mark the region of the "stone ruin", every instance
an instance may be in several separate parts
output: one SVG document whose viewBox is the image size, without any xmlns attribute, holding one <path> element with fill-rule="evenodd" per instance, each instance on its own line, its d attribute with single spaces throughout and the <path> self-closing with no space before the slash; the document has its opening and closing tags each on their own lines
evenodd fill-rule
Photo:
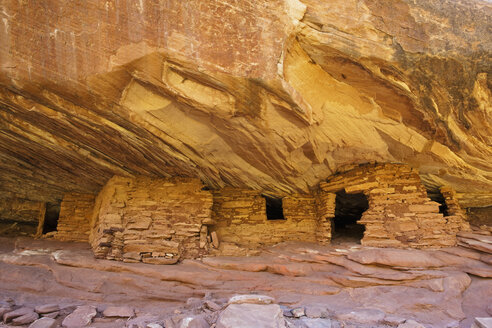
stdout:
<svg viewBox="0 0 492 328">
<path fill-rule="evenodd" d="M 327 244 L 338 234 L 343 234 L 346 230 L 357 236 L 362 245 L 380 247 L 415 248 L 430 248 L 456 246 L 456 233 L 470 229 L 465 213 L 460 207 L 453 189 L 446 187 L 441 188 L 442 204 L 431 200 L 421 182 L 417 171 L 404 164 L 367 164 L 352 167 L 341 172 L 320 183 L 318 188 L 306 194 L 293 194 L 280 198 L 274 198 L 255 190 L 227 187 L 217 190 L 208 190 L 199 179 L 187 178 L 114 177 L 107 182 L 98 195 L 71 193 L 65 195 L 61 203 L 57 231 L 49 233 L 57 240 L 89 242 L 97 258 L 160 264 L 172 264 L 183 258 L 197 258 L 207 255 L 242 255 L 254 252 L 262 247 L 288 241 L 300 241 Z M 20 218 L 22 213 L 39 219 L 38 236 L 43 229 L 45 204 L 37 204 L 12 202 L 9 211 Z"/>
</svg>

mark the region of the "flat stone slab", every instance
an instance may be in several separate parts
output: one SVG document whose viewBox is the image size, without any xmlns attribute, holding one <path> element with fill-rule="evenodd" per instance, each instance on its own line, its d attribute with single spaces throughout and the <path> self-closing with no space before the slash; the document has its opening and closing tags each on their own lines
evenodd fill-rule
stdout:
<svg viewBox="0 0 492 328">
<path fill-rule="evenodd" d="M 33 312 L 35 311 L 31 308 L 25 307 L 23 307 L 9 312 L 7 312 L 3 315 L 3 319 L 5 323 L 9 322 L 13 319 Z"/>
<path fill-rule="evenodd" d="M 270 304 L 275 303 L 275 299 L 269 296 L 263 295 L 256 295 L 253 294 L 249 295 L 238 295 L 234 296 L 229 299 L 228 304 L 243 304 L 247 303 L 252 304 Z"/>
<path fill-rule="evenodd" d="M 24 315 L 17 317 L 12 320 L 12 324 L 15 325 L 25 325 L 29 324 L 33 322 L 39 318 L 39 315 L 35 312 L 32 311 L 32 312 L 24 314 Z"/>
<path fill-rule="evenodd" d="M 56 326 L 56 320 L 51 318 L 45 317 L 42 318 L 37 320 L 32 323 L 28 328 L 55 328 Z"/>
<path fill-rule="evenodd" d="M 285 328 L 286 326 L 282 311 L 279 305 L 275 304 L 253 304 L 246 303 L 242 304 L 230 304 L 220 315 L 215 326 L 218 328 L 249 328 L 253 327 L 258 328 Z"/>
<path fill-rule="evenodd" d="M 114 307 L 116 306 L 110 306 L 103 311 L 103 315 L 106 317 L 121 317 L 125 318 L 132 317 L 135 315 L 134 309 L 130 307 L 126 306 Z"/>
<path fill-rule="evenodd" d="M 35 312 L 42 314 L 55 312 L 60 310 L 60 308 L 58 304 L 44 304 L 46 305 L 41 305 L 34 308 Z"/>
<path fill-rule="evenodd" d="M 68 328 L 75 328 L 84 327 L 90 324 L 93 318 L 97 313 L 95 306 L 78 306 L 76 310 L 65 318 L 62 323 L 62 326 Z"/>
</svg>

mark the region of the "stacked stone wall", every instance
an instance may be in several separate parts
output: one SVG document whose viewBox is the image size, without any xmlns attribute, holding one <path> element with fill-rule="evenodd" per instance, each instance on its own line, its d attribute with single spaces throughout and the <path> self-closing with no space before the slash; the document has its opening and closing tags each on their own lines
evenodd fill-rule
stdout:
<svg viewBox="0 0 492 328">
<path fill-rule="evenodd" d="M 316 195 L 317 205 L 317 216 L 318 224 L 317 237 L 317 241 L 321 243 L 326 244 L 330 242 L 332 237 L 332 227 L 333 223 L 332 220 L 335 215 L 336 198 L 336 194 L 327 192 L 318 192 Z"/>
<path fill-rule="evenodd" d="M 174 178 L 170 179 L 155 179 L 144 177 L 133 178 L 113 177 L 101 191 L 97 198 L 92 225 L 91 243 L 96 257 L 111 259 L 122 260 L 126 262 L 140 262 L 162 264 L 174 263 L 181 258 L 196 258 L 206 253 L 209 246 L 208 230 L 205 225 L 210 223 L 211 218 L 212 196 L 210 192 L 202 190 L 203 184 L 197 179 Z"/>
<path fill-rule="evenodd" d="M 64 196 L 60 206 L 60 210 L 56 233 L 53 235 L 56 240 L 68 241 L 89 242 L 90 222 L 92 215 L 94 206 L 95 196 L 91 194 L 71 193 L 64 194 Z"/>
<path fill-rule="evenodd" d="M 439 211 L 439 204 L 429 199 L 416 170 L 401 164 L 374 164 L 370 165 L 364 165 L 343 173 L 337 174 L 328 181 L 320 183 L 320 193 L 334 193 L 343 189 L 349 194 L 363 193 L 368 197 L 369 209 L 363 213 L 359 223 L 364 224 L 366 229 L 362 241 L 363 245 L 382 247 L 414 247 L 418 248 L 451 246 L 456 244 L 456 228 L 454 223 L 450 222 Z"/>
<path fill-rule="evenodd" d="M 221 242 L 231 243 L 248 248 L 257 248 L 261 246 L 274 244 L 286 241 L 305 241 L 316 242 L 318 237 L 318 227 L 316 198 L 311 195 L 291 195 L 282 199 L 284 220 L 268 220 L 266 213 L 266 200 L 258 191 L 230 188 L 214 191 L 213 219 L 215 223 L 212 227 Z"/>
<path fill-rule="evenodd" d="M 466 213 L 461 207 L 457 199 L 456 191 L 452 187 L 444 186 L 439 189 L 441 193 L 444 198 L 445 204 L 447 208 L 447 216 L 445 216 L 449 230 L 456 233 L 460 231 L 465 231 L 470 230 L 470 227 Z"/>
</svg>

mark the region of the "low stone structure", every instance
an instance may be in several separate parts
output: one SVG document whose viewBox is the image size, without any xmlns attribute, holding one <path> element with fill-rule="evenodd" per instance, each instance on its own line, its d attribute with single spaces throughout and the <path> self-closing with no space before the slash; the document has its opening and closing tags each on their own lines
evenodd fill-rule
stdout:
<svg viewBox="0 0 492 328">
<path fill-rule="evenodd" d="M 147 263 L 166 264 L 175 263 L 181 258 L 195 258 L 205 253 L 208 246 L 208 240 L 206 224 L 210 224 L 212 201 L 212 195 L 210 191 L 202 190 L 203 184 L 197 179 L 182 178 L 162 179 L 156 179 L 145 177 L 128 178 L 116 176 L 109 180 L 97 197 L 91 224 L 92 229 L 90 241 L 96 257 L 121 260 L 128 262 L 136 262 L 141 261 Z"/>
<path fill-rule="evenodd" d="M 53 238 L 64 241 L 70 241 L 87 242 L 89 241 L 90 227 L 90 222 L 94 206 L 95 196 L 91 194 L 71 193 L 65 194 L 61 203 L 59 216 L 56 233 L 55 233 Z"/>
<path fill-rule="evenodd" d="M 444 186 L 439 189 L 442 195 L 446 206 L 446 214 L 445 218 L 447 221 L 448 230 L 456 233 L 460 231 L 465 231 L 470 229 L 467 216 L 465 211 L 461 207 L 457 199 L 455 190 L 451 187 L 447 186 Z"/>
<path fill-rule="evenodd" d="M 220 241 L 231 243 L 248 248 L 257 248 L 264 245 L 270 245 L 286 241 L 303 241 L 316 242 L 320 238 L 318 234 L 320 221 L 318 219 L 316 198 L 312 195 L 291 195 L 282 199 L 283 219 L 268 219 L 266 211 L 266 198 L 262 196 L 260 191 L 231 188 L 225 188 L 214 192 L 212 218 L 216 223 L 210 228 L 216 232 Z"/>
<path fill-rule="evenodd" d="M 294 194 L 278 199 L 272 199 L 258 191 L 228 187 L 212 191 L 206 190 L 200 180 L 189 178 L 112 177 L 96 198 L 90 226 L 90 241 L 96 257 L 134 262 L 170 264 L 184 258 L 195 258 L 208 254 L 225 254 L 231 250 L 255 250 L 263 246 L 288 241 L 300 241 L 326 243 L 331 241 L 335 220 L 340 218 L 337 213 L 338 197 L 354 194 L 363 194 L 366 205 L 358 223 L 366 227 L 361 241 L 363 245 L 382 247 L 410 247 L 419 248 L 452 246 L 456 244 L 456 232 L 469 229 L 465 214 L 459 206 L 451 188 L 441 188 L 448 209 L 446 216 L 439 212 L 439 203 L 430 200 L 417 172 L 404 164 L 371 164 L 358 166 L 335 175 L 325 182 L 321 182 L 318 189 L 309 194 Z M 84 218 L 88 215 L 93 199 L 90 195 L 68 194 L 63 200 L 57 237 L 84 239 L 89 228 Z M 81 231 L 79 237 L 75 237 L 77 228 Z M 232 248 L 220 247 L 221 243 Z"/>
<path fill-rule="evenodd" d="M 430 200 L 416 170 L 402 164 L 371 164 L 356 167 L 343 173 L 339 173 L 327 181 L 320 183 L 320 193 L 333 193 L 342 190 L 349 194 L 362 193 L 368 198 L 369 208 L 363 214 L 359 223 L 365 225 L 364 237 L 361 242 L 363 245 L 381 247 L 416 247 L 414 248 L 452 246 L 456 244 L 456 231 L 468 228 L 463 216 L 453 215 L 444 217 L 439 211 L 439 203 Z"/>
</svg>

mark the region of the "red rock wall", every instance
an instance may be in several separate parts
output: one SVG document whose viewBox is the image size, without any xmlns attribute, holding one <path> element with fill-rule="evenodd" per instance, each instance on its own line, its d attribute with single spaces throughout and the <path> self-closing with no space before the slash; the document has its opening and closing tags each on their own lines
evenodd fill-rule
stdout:
<svg viewBox="0 0 492 328">
<path fill-rule="evenodd" d="M 212 196 L 210 192 L 202 190 L 203 184 L 197 179 L 180 178 L 170 179 L 155 179 L 144 177 L 133 178 L 113 177 L 104 187 L 97 198 L 92 225 L 91 242 L 95 255 L 100 258 L 122 260 L 128 262 L 165 263 L 174 263 L 181 258 L 195 258 L 205 253 L 209 243 L 200 245 L 200 232 L 204 233 L 202 221 L 210 220 L 212 203 Z"/>
<path fill-rule="evenodd" d="M 270 245 L 286 241 L 303 241 L 316 242 L 318 238 L 318 227 L 316 199 L 311 195 L 291 195 L 282 199 L 283 214 L 286 220 L 267 220 L 265 198 L 261 196 L 259 191 L 229 188 L 225 188 L 218 191 L 214 191 L 213 220 L 217 223 L 210 228 L 217 233 L 220 242 L 235 244 L 241 247 L 254 249 L 264 245 Z"/>
<path fill-rule="evenodd" d="M 362 245 L 381 247 L 413 247 L 418 248 L 452 246 L 456 244 L 456 231 L 467 229 L 463 218 L 455 215 L 444 217 L 439 211 L 439 204 L 430 200 L 417 172 L 406 165 L 394 164 L 374 164 L 361 166 L 335 176 L 328 181 L 320 184 L 321 192 L 333 193 L 344 189 L 348 193 L 363 193 L 368 197 L 369 209 L 363 213 L 359 223 L 365 225 L 366 229 L 362 241 Z"/>
<path fill-rule="evenodd" d="M 94 206 L 95 196 L 91 194 L 69 193 L 64 195 L 60 208 L 60 213 L 58 221 L 57 230 L 56 234 L 54 236 L 55 239 L 66 241 L 71 241 L 88 242 L 90 230 L 90 222 L 92 215 Z"/>
</svg>

